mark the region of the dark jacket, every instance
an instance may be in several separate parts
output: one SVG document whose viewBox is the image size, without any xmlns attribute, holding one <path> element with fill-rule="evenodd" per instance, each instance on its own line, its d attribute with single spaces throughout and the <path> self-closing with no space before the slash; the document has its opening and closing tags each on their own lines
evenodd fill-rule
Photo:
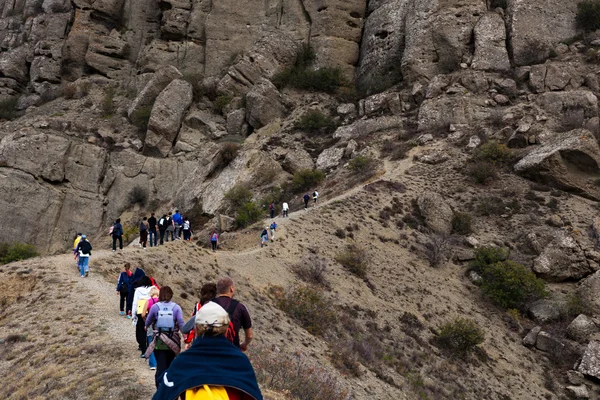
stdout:
<svg viewBox="0 0 600 400">
<path fill-rule="evenodd" d="M 126 274 L 128 273 L 124 271 L 120 273 L 120 274 L 117 285 L 116 290 L 123 293 L 128 293 L 129 289 L 130 282 L 132 278 L 133 277 Z"/>
<path fill-rule="evenodd" d="M 92 246 L 91 245 L 89 241 L 86 240 L 88 239 L 81 239 L 81 240 L 78 244 L 77 248 L 77 252 L 80 252 L 80 250 L 82 254 L 91 255 Z"/>
<path fill-rule="evenodd" d="M 152 400 L 175 400 L 181 394 L 189 389 L 204 385 L 223 386 L 237 389 L 257 400 L 263 400 L 253 368 L 247 356 L 229 342 L 223 334 L 215 337 L 200 337 L 196 339 L 188 350 L 178 355 L 167 370 L 159 379 L 160 385 Z M 168 387 L 165 382 L 169 383 Z"/>
<path fill-rule="evenodd" d="M 145 272 L 140 268 L 136 268 L 129 282 L 128 294 L 126 306 L 127 310 L 132 310 L 132 306 L 135 289 L 137 287 L 136 285 L 141 278 L 145 276 Z"/>
<path fill-rule="evenodd" d="M 113 230 L 112 235 L 117 237 L 123 235 L 123 228 L 121 224 L 119 223 L 115 223 L 113 227 Z"/>
</svg>

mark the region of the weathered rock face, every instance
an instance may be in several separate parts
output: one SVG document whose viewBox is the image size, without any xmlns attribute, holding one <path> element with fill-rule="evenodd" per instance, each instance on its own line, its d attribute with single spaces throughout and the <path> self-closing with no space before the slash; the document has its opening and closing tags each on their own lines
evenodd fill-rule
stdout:
<svg viewBox="0 0 600 400">
<path fill-rule="evenodd" d="M 571 322 L 567 328 L 567 336 L 572 339 L 581 342 L 585 342 L 589 337 L 589 336 L 598 331 L 598 327 L 596 325 L 590 318 L 585 315 L 581 314 Z"/>
<path fill-rule="evenodd" d="M 537 258 L 534 260 L 533 271 L 544 279 L 556 281 L 563 281 L 569 279 L 573 279 L 578 280 L 594 272 L 589 263 L 581 247 L 574 238 L 566 233 L 561 231 L 556 236 Z"/>
<path fill-rule="evenodd" d="M 333 168 L 338 166 L 344 154 L 344 148 L 333 148 L 325 149 L 319 156 L 317 160 L 316 165 L 317 169 L 325 170 Z"/>
<path fill-rule="evenodd" d="M 128 117 L 131 119 L 137 115 L 143 108 L 151 107 L 158 96 L 173 80 L 182 78 L 181 74 L 174 66 L 168 66 L 154 73 L 152 78 L 141 91 L 134 100 L 128 110 Z"/>
<path fill-rule="evenodd" d="M 452 210 L 440 194 L 433 192 L 427 192 L 418 197 L 417 201 L 420 212 L 425 219 L 426 225 L 435 232 L 443 234 L 450 234 L 452 230 L 452 220 L 454 215 Z"/>
<path fill-rule="evenodd" d="M 294 173 L 300 170 L 307 169 L 313 169 L 315 164 L 310 155 L 306 150 L 302 149 L 292 150 L 287 153 L 283 161 L 282 165 L 285 170 L 290 173 Z"/>
<path fill-rule="evenodd" d="M 247 95 L 246 99 L 247 103 L 247 113 L 246 118 L 249 124 L 255 128 L 261 128 L 276 119 L 284 116 L 286 111 L 281 95 L 275 86 L 269 81 L 265 79 L 261 79 L 252 89 Z"/>
<path fill-rule="evenodd" d="M 191 86 L 188 82 L 178 79 L 171 82 L 161 93 L 157 98 L 152 110 L 148 126 L 145 142 L 145 151 L 152 153 L 154 150 L 164 157 L 168 154 L 172 147 L 179 131 L 184 115 L 191 104 L 193 99 L 193 91 Z"/>
<path fill-rule="evenodd" d="M 585 375 L 590 376 L 596 378 L 600 378 L 600 342 L 596 341 L 591 341 L 588 345 L 586 349 L 580 364 L 577 370 Z"/>
<path fill-rule="evenodd" d="M 535 1 L 525 0 L 509 0 L 506 15 L 509 39 L 511 44 L 512 55 L 516 65 L 529 65 L 538 63 L 547 58 L 552 48 L 561 41 L 574 37 L 577 33 L 576 29 L 575 18 L 579 1 L 575 0 L 539 0 Z"/>
<path fill-rule="evenodd" d="M 593 182 L 593 178 L 600 172 L 600 149 L 594 136 L 588 131 L 580 129 L 557 135 L 550 139 L 543 145 L 537 148 L 517 163 L 514 168 L 517 173 L 542 183 L 549 184 L 561 189 L 573 192 L 592 199 L 600 199 L 600 193 L 597 187 Z"/>
<path fill-rule="evenodd" d="M 600 289 L 600 271 L 597 271 L 592 275 L 583 280 L 579 287 L 577 292 L 585 302 L 591 305 L 597 314 L 600 310 L 600 300 L 597 295 L 597 294 Z"/>
<path fill-rule="evenodd" d="M 472 68 L 479 70 L 509 70 L 511 66 L 506 48 L 506 33 L 504 21 L 500 15 L 495 13 L 485 13 L 478 21 L 474 29 L 475 41 L 475 51 L 472 63 Z"/>
</svg>

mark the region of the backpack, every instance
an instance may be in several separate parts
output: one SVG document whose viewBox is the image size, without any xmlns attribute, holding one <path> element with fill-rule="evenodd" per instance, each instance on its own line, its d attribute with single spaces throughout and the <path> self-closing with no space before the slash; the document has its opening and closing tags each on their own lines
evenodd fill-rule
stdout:
<svg viewBox="0 0 600 400">
<path fill-rule="evenodd" d="M 311 197 L 307 194 L 305 194 L 303 198 L 304 198 L 305 201 L 308 201 L 310 198 Z"/>
<path fill-rule="evenodd" d="M 218 239 L 218 235 L 219 234 L 215 233 L 211 236 L 211 241 L 217 241 Z"/>
<path fill-rule="evenodd" d="M 114 225 L 110 227 L 109 230 L 109 236 L 112 236 L 114 229 Z"/>
<path fill-rule="evenodd" d="M 225 334 L 226 338 L 233 344 L 239 347 L 239 339 L 236 333 L 235 328 L 233 322 L 233 314 L 237 308 L 240 303 L 236 300 L 232 299 L 230 305 L 226 310 L 228 314 L 230 319 L 229 326 Z"/>
<path fill-rule="evenodd" d="M 185 221 L 183 224 L 183 230 L 189 230 L 190 228 L 190 223 L 189 221 Z"/>
<path fill-rule="evenodd" d="M 117 291 L 121 292 L 126 293 L 129 291 L 129 287 L 131 282 L 131 276 L 130 276 L 125 272 L 121 272 L 120 279 L 119 279 Z"/>
<path fill-rule="evenodd" d="M 269 209 L 272 210 L 274 209 L 274 205 L 272 202 L 269 206 Z"/>
<path fill-rule="evenodd" d="M 164 228 L 166 225 L 166 218 L 163 217 L 159 220 L 158 224 L 159 228 Z"/>
<path fill-rule="evenodd" d="M 159 331 L 171 331 L 174 329 L 175 325 L 173 314 L 173 310 L 176 304 L 172 302 L 167 303 L 162 302 L 158 303 L 159 309 L 157 319 L 155 324 L 155 328 Z"/>
<path fill-rule="evenodd" d="M 198 388 L 188 389 L 185 392 L 185 396 L 186 400 L 226 400 L 230 399 L 227 389 L 223 386 L 204 385 Z"/>
<path fill-rule="evenodd" d="M 149 277 L 150 281 L 152 282 L 152 286 L 154 286 L 158 289 L 160 290 L 160 286 L 157 283 L 153 277 Z"/>
<path fill-rule="evenodd" d="M 147 228 L 144 222 L 140 222 L 139 230 L 142 232 L 147 230 Z"/>
<path fill-rule="evenodd" d="M 114 226 L 113 224 L 112 234 L 116 236 L 122 236 L 123 234 L 122 228 L 120 225 L 116 224 Z"/>
</svg>

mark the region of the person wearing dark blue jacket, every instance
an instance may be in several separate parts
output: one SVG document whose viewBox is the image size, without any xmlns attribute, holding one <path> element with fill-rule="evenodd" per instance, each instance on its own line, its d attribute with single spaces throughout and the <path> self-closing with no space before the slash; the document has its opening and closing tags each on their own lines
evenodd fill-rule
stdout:
<svg viewBox="0 0 600 400">
<path fill-rule="evenodd" d="M 229 399 L 254 400 L 263 400 L 253 368 L 247 356 L 227 339 L 224 334 L 229 326 L 229 316 L 226 310 L 216 303 L 208 302 L 202 306 L 195 316 L 195 330 L 196 338 L 191 347 L 177 356 L 169 367 L 159 379 L 160 384 L 152 400 L 175 400 L 184 395 L 194 396 L 198 391 L 206 390 L 205 385 L 212 390 L 226 390 Z"/>
<path fill-rule="evenodd" d="M 125 305 L 127 297 L 128 297 L 130 281 L 132 277 L 131 267 L 130 263 L 125 263 L 124 267 L 124 271 L 120 273 L 117 284 L 116 290 L 120 297 L 119 308 L 120 306 L 120 315 L 125 315 Z"/>
<path fill-rule="evenodd" d="M 114 253 L 116 250 L 116 245 L 117 239 L 119 242 L 119 247 L 121 251 L 123 248 L 123 228 L 121 224 L 121 220 L 119 219 L 118 218 L 113 226 L 112 235 L 112 249 Z"/>
<path fill-rule="evenodd" d="M 132 305 L 134 296 L 135 290 L 139 285 L 139 280 L 146 275 L 143 269 L 137 267 L 129 281 L 127 300 L 126 305 L 127 314 L 127 318 L 131 318 Z"/>
</svg>

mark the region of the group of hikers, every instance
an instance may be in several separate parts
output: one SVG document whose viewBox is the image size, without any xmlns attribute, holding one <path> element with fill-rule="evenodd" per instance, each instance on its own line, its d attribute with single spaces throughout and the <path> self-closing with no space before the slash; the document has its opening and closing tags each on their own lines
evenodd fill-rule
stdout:
<svg viewBox="0 0 600 400">
<path fill-rule="evenodd" d="M 164 242 L 179 240 L 192 241 L 192 233 L 191 224 L 189 218 L 180 214 L 179 210 L 175 210 L 175 213 L 170 212 L 156 219 L 154 211 L 149 218 L 143 217 L 139 225 L 140 243 L 140 247 L 145 249 L 148 242 L 151 248 L 165 243 Z"/>
<path fill-rule="evenodd" d="M 119 307 L 121 315 L 131 318 L 135 327 L 135 335 L 141 359 L 147 360 L 150 369 L 155 371 L 155 385 L 157 390 L 152 400 L 168 400 L 183 399 L 188 400 L 213 399 L 236 400 L 261 400 L 262 396 L 251 363 L 244 353 L 253 339 L 252 322 L 246 306 L 233 298 L 236 290 L 233 280 L 229 277 L 220 278 L 217 282 L 204 283 L 200 291 L 200 298 L 191 312 L 191 317 L 186 323 L 181 307 L 173 301 L 173 290 L 168 286 L 161 286 L 138 266 L 133 273 L 130 264 L 126 263 L 118 278 L 117 293 L 120 297 Z M 242 342 L 239 334 L 244 331 Z"/>
</svg>

